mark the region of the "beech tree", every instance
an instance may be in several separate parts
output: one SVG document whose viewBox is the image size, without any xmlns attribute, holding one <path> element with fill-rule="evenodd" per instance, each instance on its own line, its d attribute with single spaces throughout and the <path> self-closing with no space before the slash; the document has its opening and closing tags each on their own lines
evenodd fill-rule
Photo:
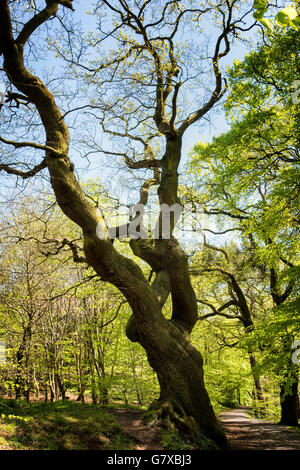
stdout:
<svg viewBox="0 0 300 470">
<path fill-rule="evenodd" d="M 298 326 L 296 318 L 299 305 L 299 139 L 297 130 L 299 126 L 299 111 L 297 107 L 297 84 L 294 79 L 299 67 L 297 57 L 298 33 L 293 29 L 285 31 L 277 31 L 264 37 L 257 50 L 246 56 L 243 62 L 237 61 L 229 72 L 231 90 L 226 105 L 227 115 L 233 119 L 230 131 L 214 139 L 211 144 L 198 144 L 195 148 L 194 167 L 198 175 L 198 202 L 205 206 L 204 211 L 211 216 L 222 218 L 222 226 L 227 220 L 230 228 L 222 232 L 236 231 L 241 233 L 240 238 L 250 244 L 254 266 L 259 267 L 268 283 L 268 291 L 273 304 L 276 321 L 282 326 L 272 333 L 278 340 L 279 346 L 276 361 L 276 373 L 281 379 L 280 388 L 281 424 L 297 426 L 299 411 L 298 384 L 299 368 L 292 360 L 292 346 Z M 282 317 L 283 310 L 286 315 L 284 328 Z"/>
<path fill-rule="evenodd" d="M 208 243 L 204 239 L 204 249 L 207 249 L 202 254 L 203 259 L 202 262 L 196 262 L 196 268 L 192 273 L 204 276 L 211 272 L 211 283 L 222 286 L 226 296 L 226 300 L 217 308 L 212 302 L 217 301 L 215 291 L 209 293 L 210 298 L 201 298 L 198 293 L 198 303 L 204 307 L 207 312 L 201 314 L 199 320 L 205 320 L 212 317 L 220 316 L 233 321 L 235 327 L 239 324 L 241 325 L 245 335 L 253 330 L 255 326 L 255 317 L 259 311 L 261 316 L 263 315 L 262 311 L 267 298 L 259 293 L 259 286 L 266 275 L 250 264 L 253 255 L 245 245 L 241 248 L 234 244 L 229 246 L 221 247 L 214 246 Z M 263 413 L 264 407 L 264 399 L 260 376 L 256 370 L 256 362 L 255 351 L 249 347 L 248 351 L 251 371 L 253 376 L 256 404 L 258 411 Z M 216 252 L 213 257 L 211 251 Z"/>
<path fill-rule="evenodd" d="M 24 103 L 37 111 L 45 133 L 45 144 L 34 141 L 19 141 L 17 130 L 15 140 L 1 136 L 1 142 L 8 147 L 32 149 L 39 156 L 42 150 L 46 156 L 27 169 L 10 155 L 10 160 L 1 164 L 0 169 L 23 178 L 28 178 L 47 168 L 57 201 L 64 214 L 81 228 L 83 234 L 85 259 L 101 278 L 117 287 L 125 297 L 133 312 L 125 332 L 131 341 L 140 343 L 146 351 L 150 365 L 156 371 L 160 386 L 160 397 L 152 407 L 159 417 L 174 425 L 193 442 L 209 439 L 219 446 L 225 445 L 226 438 L 216 418 L 204 385 L 202 355 L 190 342 L 190 334 L 198 318 L 197 300 L 191 282 L 187 257 L 173 234 L 175 222 L 171 219 L 171 232 L 166 239 L 162 229 L 163 207 L 180 203 L 178 192 L 178 168 L 181 160 L 183 136 L 190 126 L 200 121 L 220 101 L 226 90 L 226 82 L 222 75 L 221 60 L 229 53 L 232 41 L 250 27 L 247 19 L 252 10 L 252 3 L 223 0 L 210 2 L 190 1 L 187 6 L 181 1 L 131 1 L 121 0 L 97 2 L 95 10 L 100 26 L 99 36 L 90 40 L 103 56 L 85 64 L 65 54 L 66 61 L 79 70 L 85 70 L 88 82 L 99 87 L 100 100 L 87 105 L 102 113 L 98 124 L 117 141 L 123 138 L 127 141 L 122 151 L 107 150 L 107 155 L 122 156 L 130 170 L 144 169 L 147 175 L 141 187 L 139 204 L 147 205 L 150 188 L 157 185 L 157 196 L 160 207 L 158 237 L 135 237 L 130 240 L 131 251 L 150 266 L 153 274 L 148 280 L 139 264 L 119 252 L 100 210 L 87 198 L 76 177 L 69 156 L 69 132 L 64 115 L 60 110 L 54 93 L 30 69 L 28 44 L 48 20 L 58 17 L 63 27 L 64 16 L 58 16 L 61 9 L 73 9 L 72 2 L 47 0 L 43 5 L 14 5 L 6 0 L 0 0 L 0 52 L 3 57 L 3 67 L 11 88 L 7 98 L 7 102 Z M 214 44 L 199 45 L 198 39 L 206 26 L 211 29 Z M 108 52 L 101 48 L 103 38 L 109 38 L 117 48 Z M 170 294 L 172 309 L 167 319 L 163 313 L 163 305 Z M 109 32 L 103 30 L 103 14 L 111 24 Z M 19 20 L 29 11 L 33 11 L 32 17 L 24 24 Z M 113 103 L 108 100 L 113 98 L 116 89 L 120 91 L 120 97 Z M 198 89 L 193 96 L 189 92 L 192 81 Z M 187 52 L 184 55 L 185 39 L 189 37 Z M 100 88 L 100 82 L 108 84 L 105 90 Z M 130 105 L 124 115 L 125 105 Z"/>
</svg>

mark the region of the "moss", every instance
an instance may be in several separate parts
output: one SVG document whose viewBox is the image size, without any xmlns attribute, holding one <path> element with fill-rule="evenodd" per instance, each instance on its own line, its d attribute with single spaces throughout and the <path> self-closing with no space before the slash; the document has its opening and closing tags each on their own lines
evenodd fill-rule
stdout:
<svg viewBox="0 0 300 470">
<path fill-rule="evenodd" d="M 175 429 L 172 430 L 162 430 L 160 434 L 161 441 L 165 450 L 192 450 L 196 447 L 192 445 L 184 440 Z"/>
<path fill-rule="evenodd" d="M 72 402 L 40 403 L 34 403 L 30 404 L 23 402 L 0 400 L 0 431 L 1 443 L 0 448 L 6 448 L 30 450 L 110 450 L 131 449 L 131 441 L 114 418 L 108 411 L 99 406 Z"/>
</svg>

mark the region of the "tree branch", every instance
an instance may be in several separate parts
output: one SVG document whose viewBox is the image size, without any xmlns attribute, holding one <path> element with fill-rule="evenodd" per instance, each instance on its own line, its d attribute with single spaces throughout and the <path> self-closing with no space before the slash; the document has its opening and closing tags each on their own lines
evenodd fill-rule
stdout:
<svg viewBox="0 0 300 470">
<path fill-rule="evenodd" d="M 16 148 L 30 147 L 36 149 L 38 149 L 50 152 L 54 155 L 58 157 L 63 157 L 66 155 L 62 152 L 61 152 L 54 148 L 47 145 L 38 144 L 33 142 L 21 142 L 8 140 L 0 136 L 0 141 L 8 145 L 12 145 Z"/>
<path fill-rule="evenodd" d="M 181 125 L 179 129 L 182 135 L 188 127 L 192 124 L 198 121 L 202 117 L 222 98 L 225 93 L 227 89 L 227 83 L 225 79 L 225 85 L 222 91 L 222 75 L 219 66 L 219 60 L 228 54 L 230 50 L 230 45 L 229 41 L 228 36 L 232 27 L 231 21 L 232 17 L 233 2 L 231 5 L 227 2 L 229 12 L 227 20 L 225 25 L 225 13 L 221 12 L 223 17 L 223 30 L 217 40 L 215 48 L 214 55 L 212 59 L 213 71 L 215 78 L 215 88 L 211 95 L 210 99 L 206 103 L 203 107 L 198 110 L 190 115 Z M 220 50 L 221 46 L 223 39 L 225 43 L 225 47 L 222 52 Z"/>
<path fill-rule="evenodd" d="M 26 43 L 35 30 L 46 21 L 53 15 L 55 15 L 58 9 L 58 1 L 51 1 L 47 0 L 47 5 L 42 11 L 35 15 L 26 23 L 15 41 L 18 46 L 23 47 Z"/>
<path fill-rule="evenodd" d="M 30 170 L 26 171 L 22 171 L 11 167 L 8 165 L 4 164 L 0 164 L 0 171 L 4 171 L 9 174 L 13 174 L 17 176 L 19 176 L 25 179 L 29 178 L 35 175 L 47 167 L 46 162 L 46 158 L 44 158 L 41 162 L 41 163 L 37 165 Z"/>
<path fill-rule="evenodd" d="M 241 321 L 242 321 L 242 317 L 238 315 L 233 315 L 222 313 L 223 311 L 231 306 L 238 306 L 238 304 L 233 300 L 228 300 L 227 302 L 217 309 L 210 303 L 206 301 L 197 298 L 197 302 L 207 306 L 212 310 L 212 313 L 206 314 L 199 317 L 198 320 L 203 320 L 214 316 L 219 315 L 228 319 L 237 319 Z"/>
<path fill-rule="evenodd" d="M 219 247 L 216 247 L 207 243 L 206 241 L 206 237 L 204 235 L 204 246 L 215 251 L 222 253 L 225 257 L 228 263 L 230 262 L 229 259 L 227 252 L 223 249 Z"/>
</svg>

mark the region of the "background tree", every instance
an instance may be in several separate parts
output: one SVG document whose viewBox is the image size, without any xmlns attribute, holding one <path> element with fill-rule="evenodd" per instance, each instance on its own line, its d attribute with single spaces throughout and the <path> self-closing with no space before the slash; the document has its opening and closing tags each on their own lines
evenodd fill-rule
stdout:
<svg viewBox="0 0 300 470">
<path fill-rule="evenodd" d="M 130 308 L 115 288 L 90 275 L 90 269 L 82 263 L 74 266 L 72 250 L 62 242 L 68 236 L 74 245 L 76 236 L 73 227 L 61 224 L 61 215 L 54 205 L 30 196 L 5 207 L 5 214 L 1 214 L 1 247 L 0 338 L 6 349 L 6 363 L 1 364 L 0 371 L 2 383 L 1 391 L 3 395 L 15 396 L 29 400 L 41 399 L 55 401 L 67 398 L 91 401 L 95 404 L 106 404 L 110 401 L 144 405 L 152 402 L 157 392 L 157 384 L 153 372 L 148 365 L 142 348 L 123 338 L 123 331 L 130 315 Z M 28 323 L 31 329 L 28 337 Z"/>
<path fill-rule="evenodd" d="M 298 283 L 299 209 L 299 144 L 297 131 L 299 112 L 293 98 L 294 77 L 299 67 L 295 52 L 297 45 L 297 33 L 292 30 L 272 34 L 267 42 L 246 57 L 243 63 L 238 61 L 230 72 L 232 89 L 225 108 L 232 119 L 231 131 L 213 140 L 211 145 L 199 144 L 196 148 L 195 168 L 201 179 L 200 184 L 204 189 L 202 200 L 205 205 L 205 213 L 229 219 L 231 224 L 223 234 L 237 228 L 252 247 L 254 263 L 268 276 L 269 292 L 275 307 L 286 303 L 286 310 L 290 315 L 289 327 L 281 330 L 281 353 L 285 355 L 285 365 L 277 358 L 281 365 L 277 372 L 282 371 L 281 392 L 282 424 L 297 424 L 298 404 L 298 370 L 291 360 L 291 350 L 295 329 L 295 318 L 291 312 L 292 308 L 297 308 Z M 281 57 L 280 65 L 277 67 L 279 57 Z M 293 307 L 289 308 L 289 301 Z"/>
<path fill-rule="evenodd" d="M 193 262 L 193 273 L 202 276 L 208 276 L 215 287 L 208 295 L 199 282 L 197 292 L 197 298 L 201 313 L 199 319 L 204 320 L 217 316 L 233 321 L 233 325 L 237 330 L 237 339 L 232 344 L 240 345 L 241 339 L 255 328 L 257 317 L 263 317 L 268 307 L 268 300 L 264 292 L 265 287 L 264 278 L 261 271 L 251 264 L 252 254 L 246 247 L 238 247 L 235 243 L 222 247 L 212 246 L 205 241 L 203 250 Z M 265 402 L 260 377 L 256 367 L 256 351 L 249 347 L 248 354 L 254 382 L 254 404 L 257 414 L 264 413 Z M 221 306 L 215 305 L 217 299 Z M 242 325 L 242 333 L 238 327 Z"/>
</svg>

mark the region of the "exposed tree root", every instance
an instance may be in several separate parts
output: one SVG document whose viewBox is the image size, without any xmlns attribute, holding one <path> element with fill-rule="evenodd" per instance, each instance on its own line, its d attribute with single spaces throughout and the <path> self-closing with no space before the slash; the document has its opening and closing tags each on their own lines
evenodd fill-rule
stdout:
<svg viewBox="0 0 300 470">
<path fill-rule="evenodd" d="M 205 434 L 193 417 L 187 415 L 179 404 L 173 400 L 169 399 L 164 401 L 155 401 L 150 407 L 144 417 L 150 425 L 154 425 L 170 432 L 177 432 L 180 439 L 185 442 L 188 448 L 193 449 L 217 450 L 218 448 L 214 441 L 213 441 L 207 436 Z"/>
</svg>

